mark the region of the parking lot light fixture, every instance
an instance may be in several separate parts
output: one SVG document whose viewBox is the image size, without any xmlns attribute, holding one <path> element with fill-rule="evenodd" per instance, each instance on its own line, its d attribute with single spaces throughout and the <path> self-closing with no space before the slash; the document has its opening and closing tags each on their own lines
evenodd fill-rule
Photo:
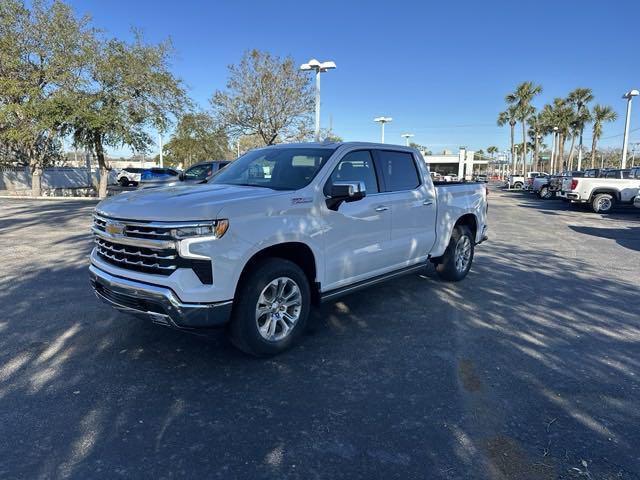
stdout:
<svg viewBox="0 0 640 480">
<path fill-rule="evenodd" d="M 621 168 L 624 169 L 626 168 L 626 160 L 627 154 L 630 123 L 631 110 L 632 100 L 634 96 L 638 96 L 640 93 L 638 90 L 634 89 L 625 93 L 622 98 L 627 100 L 627 105 L 625 123 L 621 164 Z"/>
<path fill-rule="evenodd" d="M 385 144 L 385 124 L 391 122 L 393 119 L 390 117 L 379 116 L 381 117 L 378 117 L 374 118 L 374 121 L 380 123 L 381 125 L 381 143 Z"/>
<path fill-rule="evenodd" d="M 309 62 L 301 65 L 299 70 L 306 71 L 315 71 L 315 128 L 314 137 L 316 142 L 320 142 L 320 74 L 332 69 L 336 68 L 335 62 L 331 61 L 320 62 L 315 59 L 311 59 Z"/>
<path fill-rule="evenodd" d="M 404 139 L 405 137 L 406 145 L 407 146 L 409 146 L 409 139 L 412 137 L 414 137 L 414 134 L 406 133 L 401 135 Z"/>
</svg>

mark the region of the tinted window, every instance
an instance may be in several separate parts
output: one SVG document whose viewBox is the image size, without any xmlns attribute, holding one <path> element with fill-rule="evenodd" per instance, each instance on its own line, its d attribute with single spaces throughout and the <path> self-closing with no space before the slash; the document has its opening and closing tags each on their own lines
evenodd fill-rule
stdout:
<svg viewBox="0 0 640 480">
<path fill-rule="evenodd" d="M 211 175 L 212 171 L 212 164 L 204 164 L 202 165 L 196 165 L 190 168 L 185 171 L 185 178 L 190 180 L 197 179 L 203 179 Z"/>
<path fill-rule="evenodd" d="M 414 189 L 420 185 L 417 169 L 412 154 L 405 152 L 386 151 L 380 150 L 377 154 L 380 170 L 384 177 L 386 191 L 395 191 L 410 190 Z"/>
<path fill-rule="evenodd" d="M 366 194 L 377 193 L 379 190 L 373 160 L 369 151 L 354 151 L 345 155 L 334 170 L 330 178 L 329 184 L 340 182 L 360 181 L 365 182 Z"/>
</svg>

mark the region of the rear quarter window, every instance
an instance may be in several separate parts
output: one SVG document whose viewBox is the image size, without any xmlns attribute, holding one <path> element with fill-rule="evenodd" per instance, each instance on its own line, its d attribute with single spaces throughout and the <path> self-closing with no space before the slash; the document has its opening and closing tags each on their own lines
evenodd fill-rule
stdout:
<svg viewBox="0 0 640 480">
<path fill-rule="evenodd" d="M 375 153 L 379 171 L 382 173 L 384 181 L 384 190 L 388 192 L 397 191 L 413 190 L 421 184 L 416 164 L 412 154 L 407 152 L 384 150 L 378 150 Z"/>
</svg>

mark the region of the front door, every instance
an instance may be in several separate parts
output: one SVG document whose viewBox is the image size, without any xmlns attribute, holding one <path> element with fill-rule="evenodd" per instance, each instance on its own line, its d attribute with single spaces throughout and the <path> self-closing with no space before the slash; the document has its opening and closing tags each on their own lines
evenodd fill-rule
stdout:
<svg viewBox="0 0 640 480">
<path fill-rule="evenodd" d="M 372 154 L 369 150 L 357 150 L 345 154 L 333 171 L 325 187 L 325 192 L 329 191 L 332 182 L 359 181 L 364 182 L 367 194 L 363 199 L 349 203 L 343 202 L 336 211 L 324 209 L 327 231 L 324 236 L 325 252 L 325 278 L 322 286 L 324 291 L 362 280 L 383 272 L 389 266 L 388 249 L 391 236 L 391 209 L 385 194 L 381 193 Z"/>
</svg>

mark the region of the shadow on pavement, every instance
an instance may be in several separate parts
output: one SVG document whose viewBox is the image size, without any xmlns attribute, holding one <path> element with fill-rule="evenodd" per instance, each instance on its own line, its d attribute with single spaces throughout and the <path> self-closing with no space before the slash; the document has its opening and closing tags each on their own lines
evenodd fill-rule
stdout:
<svg viewBox="0 0 640 480">
<path fill-rule="evenodd" d="M 607 239 L 615 240 L 618 245 L 636 251 L 640 251 L 640 227 L 605 228 L 590 227 L 584 226 L 578 226 L 570 225 L 569 227 L 575 232 Z"/>
</svg>

